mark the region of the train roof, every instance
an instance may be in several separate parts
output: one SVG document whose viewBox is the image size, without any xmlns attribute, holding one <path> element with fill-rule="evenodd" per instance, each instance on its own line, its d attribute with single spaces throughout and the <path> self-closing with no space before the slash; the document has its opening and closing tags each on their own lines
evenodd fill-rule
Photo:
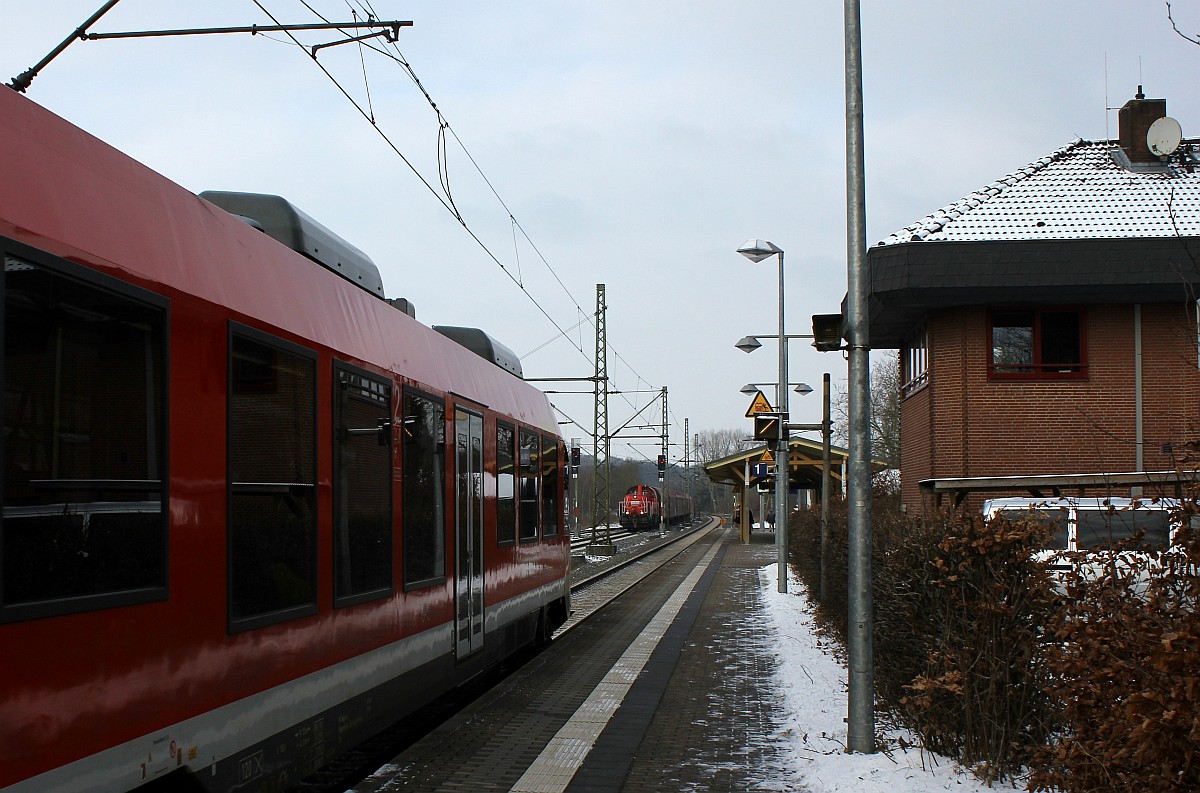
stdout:
<svg viewBox="0 0 1200 793">
<path fill-rule="evenodd" d="M 480 329 L 468 327 L 433 325 L 434 330 L 451 339 L 488 361 L 519 377 L 523 377 L 523 369 L 520 359 L 511 349 L 496 341 Z"/>
<path fill-rule="evenodd" d="M 299 252 L 360 287 L 380 297 L 384 297 L 383 283 L 377 266 L 366 254 L 300 210 L 283 197 L 275 195 L 225 191 L 202 191 L 199 196 L 234 215 L 254 221 L 262 231 L 293 250 Z"/>
<path fill-rule="evenodd" d="M 0 156 L 5 176 L 0 182 L 0 235 L 109 274 L 177 300 L 189 297 L 220 307 L 220 314 L 293 340 L 330 350 L 339 358 L 391 372 L 430 390 L 456 394 L 540 429 L 558 434 L 557 418 L 544 393 L 499 365 L 488 362 L 410 316 L 401 302 L 390 303 L 371 288 L 352 287 L 344 274 L 310 259 L 62 119 L 16 91 L 0 91 Z M 307 224 L 310 241 L 320 239 L 317 223 Z"/>
</svg>

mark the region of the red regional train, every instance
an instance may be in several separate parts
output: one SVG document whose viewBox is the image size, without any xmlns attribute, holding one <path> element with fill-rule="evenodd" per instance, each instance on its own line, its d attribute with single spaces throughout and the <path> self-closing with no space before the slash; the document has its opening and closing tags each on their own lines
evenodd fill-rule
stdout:
<svg viewBox="0 0 1200 793">
<path fill-rule="evenodd" d="M 691 496 L 666 489 L 666 497 L 663 496 L 664 489 L 640 484 L 629 488 L 622 500 L 619 509 L 619 523 L 624 528 L 635 531 L 657 529 L 662 523 L 664 502 L 666 506 L 666 523 L 670 525 L 691 520 L 693 509 Z"/>
<path fill-rule="evenodd" d="M 547 397 L 519 377 L 519 362 L 478 330 L 425 327 L 409 314 L 405 300 L 385 300 L 377 270 L 367 257 L 277 197 L 230 193 L 194 195 L 16 93 L 0 88 L 0 249 L 4 262 L 3 522 L 0 526 L 0 787 L 8 793 L 171 789 L 185 777 L 210 790 L 281 790 L 340 751 L 524 646 L 544 642 L 569 613 L 569 540 L 564 529 L 565 450 Z"/>
</svg>

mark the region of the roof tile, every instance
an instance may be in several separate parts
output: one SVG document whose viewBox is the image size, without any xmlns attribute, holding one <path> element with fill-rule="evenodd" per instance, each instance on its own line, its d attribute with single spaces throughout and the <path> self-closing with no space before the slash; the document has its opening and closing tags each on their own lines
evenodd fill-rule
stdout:
<svg viewBox="0 0 1200 793">
<path fill-rule="evenodd" d="M 1112 158 L 1115 141 L 1075 141 L 945 207 L 939 209 L 881 241 L 880 246 L 907 242 L 1033 240 L 1140 237 L 1200 236 L 1200 139 L 1186 140 L 1164 169 L 1155 171 L 1127 171 Z"/>
</svg>

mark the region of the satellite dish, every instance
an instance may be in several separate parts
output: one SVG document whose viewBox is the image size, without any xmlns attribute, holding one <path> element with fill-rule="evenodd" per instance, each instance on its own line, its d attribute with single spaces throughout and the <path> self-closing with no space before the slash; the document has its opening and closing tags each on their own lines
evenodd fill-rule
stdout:
<svg viewBox="0 0 1200 793">
<path fill-rule="evenodd" d="M 1158 156 L 1169 156 L 1177 150 L 1182 140 L 1182 131 L 1179 122 L 1172 118 L 1164 116 L 1154 121 L 1147 132 L 1147 145 L 1151 152 Z"/>
</svg>

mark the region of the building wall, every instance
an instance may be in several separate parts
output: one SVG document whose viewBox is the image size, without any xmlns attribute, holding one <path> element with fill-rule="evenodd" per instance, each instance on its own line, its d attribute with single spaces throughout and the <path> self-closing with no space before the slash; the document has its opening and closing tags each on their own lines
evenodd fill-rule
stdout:
<svg viewBox="0 0 1200 793">
<path fill-rule="evenodd" d="M 901 489 L 902 501 L 910 511 L 921 502 L 917 481 L 928 477 L 933 469 L 933 421 L 931 391 L 927 386 L 902 399 L 901 408 L 900 444 L 901 448 Z"/>
<path fill-rule="evenodd" d="M 928 317 L 929 385 L 902 401 L 902 496 L 909 511 L 930 506 L 922 500 L 917 481 L 930 478 L 1136 471 L 1133 307 L 1128 305 L 1096 305 L 1088 307 L 1086 323 L 1088 376 L 1086 380 L 988 381 L 989 339 L 987 307 L 955 308 Z M 1172 468 L 1172 458 L 1163 445 L 1177 446 L 1193 432 L 1192 420 L 1200 414 L 1200 380 L 1194 319 L 1182 304 L 1142 306 L 1143 380 L 1143 471 Z"/>
</svg>

